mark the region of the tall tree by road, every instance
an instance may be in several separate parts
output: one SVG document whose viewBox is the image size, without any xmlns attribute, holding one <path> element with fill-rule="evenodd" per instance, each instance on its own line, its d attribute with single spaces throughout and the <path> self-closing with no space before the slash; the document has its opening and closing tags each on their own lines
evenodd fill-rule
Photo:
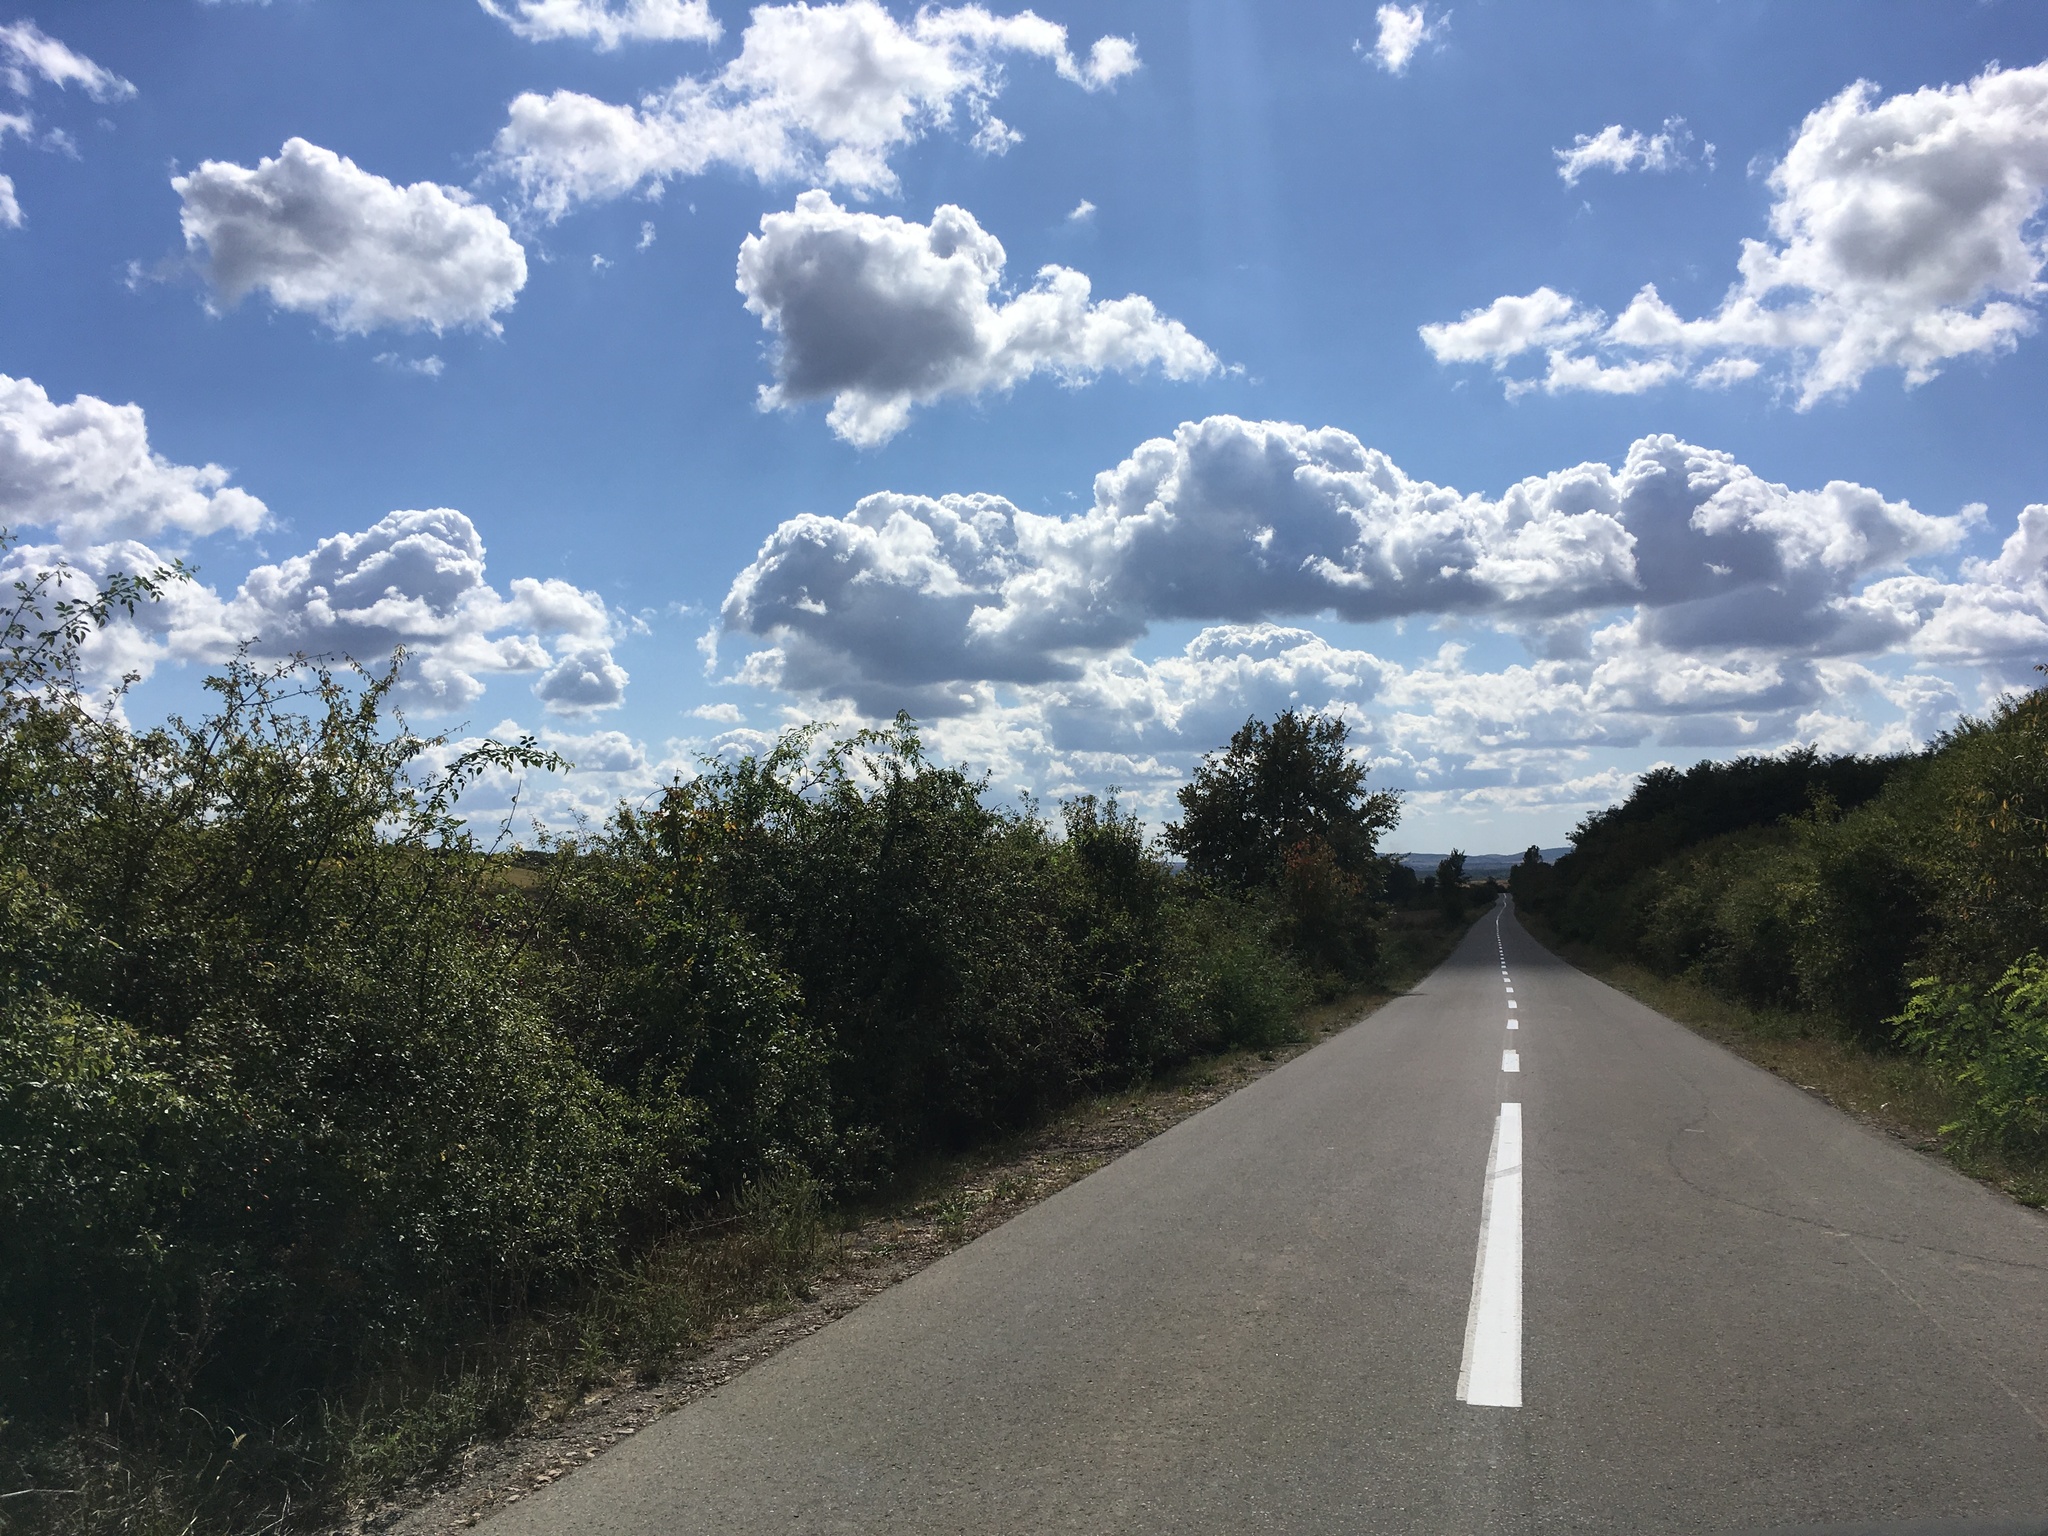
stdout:
<svg viewBox="0 0 2048 1536">
<path fill-rule="evenodd" d="M 1374 871 L 1379 837 L 1397 824 L 1399 794 L 1366 789 L 1367 768 L 1346 754 L 1347 725 L 1340 717 L 1289 709 L 1270 724 L 1249 718 L 1224 751 L 1208 755 L 1178 794 L 1183 819 L 1165 829 L 1164 842 L 1195 873 L 1245 890 L 1275 883 L 1290 850 L 1304 844 L 1324 846 L 1339 870 L 1354 877 Z"/>
</svg>

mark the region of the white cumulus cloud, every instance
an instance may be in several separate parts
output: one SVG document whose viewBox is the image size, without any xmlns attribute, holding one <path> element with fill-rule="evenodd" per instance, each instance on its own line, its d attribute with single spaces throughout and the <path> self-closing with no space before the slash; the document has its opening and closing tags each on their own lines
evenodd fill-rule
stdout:
<svg viewBox="0 0 2048 1536">
<path fill-rule="evenodd" d="M 84 393 L 65 404 L 56 403 L 35 380 L 0 375 L 0 526 L 48 528 L 69 546 L 80 548 L 122 539 L 174 540 L 223 532 L 254 533 L 270 519 L 267 509 L 257 497 L 227 484 L 229 472 L 217 465 L 191 466 L 172 462 L 151 447 L 143 410 L 135 404 L 117 405 Z"/>
<path fill-rule="evenodd" d="M 535 41 L 567 40 L 590 41 L 601 51 L 612 51 L 628 41 L 718 41 L 723 29 L 711 14 L 706 0 L 511 0 L 503 5 L 496 0 L 478 0 L 485 11 L 508 24 L 517 35 Z"/>
<path fill-rule="evenodd" d="M 297 653 L 380 664 L 401 645 L 411 653 L 403 688 L 409 704 L 442 711 L 466 708 L 481 697 L 488 674 L 534 674 L 537 694 L 553 714 L 584 715 L 620 704 L 629 678 L 611 650 L 632 625 L 597 594 L 557 578 L 513 578 L 502 592 L 486 579 L 483 537 L 466 514 L 444 508 L 391 512 L 363 531 L 332 534 L 301 554 L 256 565 L 228 598 L 200 579 L 171 583 L 162 602 L 147 603 L 90 639 L 85 657 L 90 677 L 104 683 L 129 672 L 145 676 L 164 658 L 217 664 L 245 646 L 256 658 L 280 659 Z M 275 524 L 263 501 L 231 484 L 225 468 L 175 463 L 151 447 L 143 409 L 83 395 L 61 405 L 33 380 L 0 376 L 0 526 L 23 540 L 0 555 L 0 587 L 30 573 L 68 566 L 73 573 L 65 594 L 79 596 L 114 572 L 149 573 L 209 536 L 250 535 Z"/>
<path fill-rule="evenodd" d="M 1420 480 L 1344 431 L 1215 416 L 1144 444 L 1095 479 L 1094 505 L 1076 516 L 1039 516 L 992 494 L 871 494 L 843 517 L 797 516 L 781 524 L 732 583 L 721 612 L 727 683 L 767 690 L 799 714 L 884 719 L 904 707 L 928 721 L 933 750 L 1048 797 L 1120 783 L 1134 807 L 1163 817 L 1193 761 L 1249 715 L 1302 706 L 1343 715 L 1362 759 L 1427 814 L 1560 814 L 1609 802 L 1632 776 L 1598 754 L 1656 746 L 1678 751 L 1768 751 L 1802 741 L 1855 750 L 1895 750 L 1923 742 L 2048 653 L 2048 506 L 2026 508 L 1996 554 L 1947 565 L 1984 522 L 1982 507 L 1937 516 L 1848 480 L 1794 487 L 1767 480 L 1728 455 L 1661 434 L 1637 440 L 1618 463 L 1574 464 L 1483 494 Z M 1448 633 L 1433 656 L 1398 658 L 1322 632 L 1331 622 L 1430 622 Z M 1487 632 L 1524 641 L 1530 660 L 1477 665 L 1470 637 Z M 1164 624 L 1201 626 L 1163 654 L 1146 652 L 1147 633 Z"/>
<path fill-rule="evenodd" d="M 1611 324 L 1600 310 L 1571 304 L 1558 310 L 1552 289 L 1501 300 L 1456 322 L 1422 327 L 1423 341 L 1441 361 L 1502 363 L 1528 352 L 1544 354 L 1544 372 L 1513 379 L 1508 387 L 1633 393 L 1682 378 L 1713 388 L 1768 373 L 1790 388 L 1800 409 L 1854 390 L 1875 370 L 1897 369 L 1908 386 L 1926 383 L 1957 358 L 1995 356 L 2035 329 L 2047 253 L 2039 221 L 2048 189 L 2048 63 L 2008 71 L 1994 66 L 1966 84 L 1925 88 L 1883 99 L 1869 82 L 1857 82 L 1808 116 L 1784 158 L 1771 173 L 1770 238 L 1743 241 L 1736 281 L 1715 313 L 1688 321 L 1647 284 Z M 1529 306 L 1546 295 L 1544 326 L 1499 331 L 1491 348 L 1474 341 L 1480 319 L 1507 305 Z"/>
<path fill-rule="evenodd" d="M 1005 250 L 966 210 L 947 204 L 936 210 L 930 224 L 842 209 L 825 191 L 810 191 L 790 211 L 766 215 L 739 252 L 737 285 L 750 309 L 777 338 L 776 383 L 763 391 L 763 402 L 774 406 L 830 398 L 829 422 L 839 436 L 862 446 L 883 442 L 902 428 L 917 403 L 1006 389 L 1042 371 L 1076 384 L 1107 370 L 1129 373 L 1154 367 L 1173 380 L 1208 376 L 1219 364 L 1209 348 L 1139 294 L 1095 302 L 1088 277 L 1068 267 L 1045 266 L 1025 292 L 1001 298 Z"/>
<path fill-rule="evenodd" d="M 623 702 L 629 674 L 614 661 L 608 648 L 601 645 L 585 645 L 566 648 L 557 661 L 534 683 L 533 694 L 556 713 L 579 715 L 615 708 Z"/>
<path fill-rule="evenodd" d="M 1028 11 L 1001 17 L 979 6 L 922 9 L 903 24 L 872 0 L 833 4 L 763 5 L 753 11 L 737 56 L 711 77 L 687 77 L 631 106 L 611 103 L 570 90 L 519 95 L 493 145 L 494 169 L 517 184 L 528 208 L 545 219 L 559 219 L 578 203 L 615 197 L 724 165 L 769 182 L 803 179 L 864 195 L 897 189 L 891 155 L 930 132 L 966 119 L 978 148 L 999 153 L 1020 137 L 990 111 L 1002 88 L 1001 56 L 1014 53 L 1050 61 L 1061 76 L 1092 92 L 1138 68 L 1136 48 L 1127 38 L 1103 37 L 1079 60 L 1069 50 L 1066 29 Z"/>
<path fill-rule="evenodd" d="M 1923 583 L 1908 562 L 1952 550 L 1971 526 L 1968 516 L 1932 516 L 1846 481 L 1802 491 L 1766 481 L 1728 456 L 1661 435 L 1638 440 L 1619 467 L 1589 463 L 1529 478 L 1490 498 L 1416 479 L 1342 430 L 1214 416 L 1147 443 L 1096 479 L 1094 506 L 1075 517 L 1036 516 L 994 495 L 869 495 L 841 519 L 807 515 L 785 521 L 733 582 L 722 611 L 723 628 L 758 645 L 740 673 L 801 694 L 850 699 L 868 713 L 958 714 L 979 707 L 985 684 L 1069 685 L 1164 621 L 1250 625 L 1330 613 L 1353 623 L 1446 614 L 1539 633 L 1578 615 L 1579 653 L 1593 655 L 1586 615 L 1629 611 L 1633 632 L 1615 667 L 1671 652 L 1850 654 L 1898 648 L 1924 622 L 1886 582 Z"/>
<path fill-rule="evenodd" d="M 1424 43 L 1433 40 L 1448 19 L 1448 14 L 1431 19 L 1426 4 L 1405 6 L 1388 3 L 1379 6 L 1376 13 L 1377 37 L 1369 55 L 1379 67 L 1397 76 L 1403 73 Z"/>
<path fill-rule="evenodd" d="M 1458 321 L 1423 325 L 1421 335 L 1435 357 L 1442 362 L 1488 362 L 1498 366 L 1534 348 L 1568 348 L 1600 329 L 1604 316 L 1582 310 L 1575 301 L 1545 286 L 1525 296 L 1502 296 L 1483 308 L 1466 312 Z"/>
<path fill-rule="evenodd" d="M 216 635 L 251 644 L 258 655 L 348 656 L 374 665 L 402 645 L 414 654 L 407 673 L 407 696 L 417 703 L 442 711 L 466 708 L 483 694 L 482 673 L 541 673 L 537 694 L 556 712 L 575 714 L 620 703 L 628 676 L 609 655 L 616 624 L 600 596 L 556 579 L 517 578 L 503 596 L 485 579 L 485 548 L 475 524 L 460 511 L 444 508 L 390 513 L 366 530 L 325 537 L 306 553 L 252 570 L 217 619 Z M 188 647 L 202 656 L 221 642 L 193 635 Z"/>
<path fill-rule="evenodd" d="M 171 180 L 183 203 L 181 221 L 188 249 L 204 255 L 206 271 L 223 304 L 232 305 L 259 288 L 280 308 L 317 315 L 335 331 L 360 333 L 384 327 L 500 329 L 495 315 L 512 304 L 528 276 L 525 254 L 501 218 L 459 189 L 425 181 L 402 187 L 302 138 L 291 138 L 276 158 L 263 158 L 255 169 L 213 160 Z"/>
</svg>

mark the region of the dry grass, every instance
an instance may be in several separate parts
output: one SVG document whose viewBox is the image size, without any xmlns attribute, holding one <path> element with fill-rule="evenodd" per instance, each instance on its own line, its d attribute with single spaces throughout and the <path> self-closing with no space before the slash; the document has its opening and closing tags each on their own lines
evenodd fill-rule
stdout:
<svg viewBox="0 0 2048 1536">
<path fill-rule="evenodd" d="M 1945 1130 L 1959 1114 L 1954 1096 L 1923 1062 L 1907 1056 L 1877 1052 L 1847 1037 L 1822 1017 L 1783 1010 L 1753 1009 L 1731 1001 L 1684 977 L 1662 977 L 1641 965 L 1580 944 L 1561 941 L 1535 917 L 1517 913 L 1525 928 L 1562 958 L 1709 1039 L 1921 1151 L 1944 1158 L 1960 1170 L 2035 1208 L 2048 1205 L 2048 1159 L 2019 1157 L 1993 1148 L 1967 1146 Z"/>
</svg>

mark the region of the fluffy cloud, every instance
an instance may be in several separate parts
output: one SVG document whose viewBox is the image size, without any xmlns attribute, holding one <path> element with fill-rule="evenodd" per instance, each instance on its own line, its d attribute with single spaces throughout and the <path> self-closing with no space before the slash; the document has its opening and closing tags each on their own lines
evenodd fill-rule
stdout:
<svg viewBox="0 0 2048 1536">
<path fill-rule="evenodd" d="M 1107 370 L 1131 373 L 1153 366 L 1174 380 L 1206 376 L 1219 366 L 1213 353 L 1178 322 L 1165 318 L 1142 295 L 1092 302 L 1089 278 L 1067 267 L 1045 266 L 1029 291 L 997 303 L 1006 257 L 1002 245 L 963 208 L 941 205 L 929 225 L 841 209 L 824 190 L 803 193 L 792 211 L 767 215 L 740 248 L 737 285 L 748 306 L 777 337 L 776 384 L 762 391 L 765 405 L 831 398 L 830 424 L 839 437 L 864 446 L 883 442 L 903 428 L 914 405 L 1008 388 L 1042 371 L 1076 384 Z"/>
<path fill-rule="evenodd" d="M 87 649 L 88 670 L 98 682 L 149 670 L 166 657 L 214 664 L 245 648 L 258 657 L 349 656 L 374 666 L 401 645 L 413 654 L 404 686 L 411 703 L 441 710 L 465 709 L 483 693 L 483 674 L 531 673 L 540 678 L 534 691 L 552 712 L 576 716 L 620 704 L 629 678 L 610 651 L 627 626 L 598 595 L 557 579 L 515 578 L 503 594 L 486 580 L 484 544 L 471 519 L 452 509 L 392 512 L 368 529 L 320 539 L 308 552 L 252 569 L 231 598 L 198 581 L 172 583 L 165 597 L 94 637 Z M 225 468 L 176 464 L 151 447 L 143 409 L 83 395 L 59 405 L 33 380 L 0 377 L 0 525 L 26 539 L 0 556 L 0 587 L 30 573 L 69 566 L 72 596 L 115 572 L 151 572 L 207 537 L 254 534 L 273 521 L 263 502 L 229 482 Z"/>
<path fill-rule="evenodd" d="M 152 449 L 142 408 L 82 395 L 60 406 L 35 381 L 0 376 L 0 528 L 23 541 L 0 551 L 0 590 L 41 573 L 64 572 L 52 596 L 83 599 L 114 573 L 143 574 L 163 568 L 195 538 L 223 534 L 251 534 L 270 523 L 269 512 L 258 498 L 227 483 L 229 472 L 217 465 L 192 466 L 175 463 Z M 221 606 L 217 593 L 194 582 L 169 583 L 164 599 L 90 637 L 84 648 L 86 682 L 96 688 L 130 675 L 143 676 L 177 645 L 201 644 L 219 652 L 233 647 L 219 629 Z"/>
<path fill-rule="evenodd" d="M 510 306 L 527 279 L 526 256 L 501 218 L 460 190 L 425 181 L 402 188 L 319 146 L 295 137 L 254 169 L 212 160 L 171 181 L 183 201 L 181 220 L 187 247 L 205 254 L 206 270 L 221 301 L 231 306 L 251 291 L 263 288 L 278 307 L 317 315 L 336 331 L 361 333 L 386 326 L 499 330 L 496 313 Z"/>
<path fill-rule="evenodd" d="M 542 218 L 557 220 L 578 202 L 610 198 L 724 165 L 770 182 L 803 179 L 863 195 L 897 189 L 890 158 L 900 148 L 965 116 L 977 148 L 999 153 L 1020 137 L 989 110 L 1002 87 L 1000 56 L 1015 53 L 1050 61 L 1061 76 L 1090 91 L 1104 88 L 1139 65 L 1135 48 L 1126 38 L 1103 37 L 1079 60 L 1069 51 L 1066 29 L 1026 11 L 1004 18 L 978 6 L 920 10 L 906 26 L 872 0 L 848 0 L 841 4 L 761 6 L 754 10 L 737 56 L 710 78 L 686 78 L 632 107 L 565 90 L 516 97 L 492 150 L 496 172 L 516 182 L 527 205 Z"/>
<path fill-rule="evenodd" d="M 96 102 L 114 102 L 134 98 L 137 89 L 131 83 L 43 32 L 29 19 L 0 26 L 0 76 L 17 96 L 30 95 L 37 78 L 65 89 L 76 86 Z"/>
<path fill-rule="evenodd" d="M 478 674 L 540 672 L 536 693 L 552 710 L 575 715 L 621 703 L 627 676 L 608 651 L 616 626 L 601 597 L 559 580 L 514 579 L 507 598 L 486 582 L 483 540 L 468 516 L 445 509 L 391 512 L 368 530 L 323 538 L 309 552 L 252 570 L 216 621 L 216 634 L 249 643 L 258 655 L 345 655 L 374 664 L 402 645 L 415 655 L 406 680 L 411 699 L 441 711 L 467 708 L 485 688 Z M 188 649 L 205 655 L 205 638 L 187 636 Z M 557 639 L 553 655 L 542 637 Z"/>
<path fill-rule="evenodd" d="M 67 404 L 58 404 L 33 380 L 0 376 L 0 526 L 49 528 L 69 546 L 80 547 L 123 539 L 164 540 L 223 532 L 253 533 L 269 519 L 265 505 L 255 497 L 227 484 L 229 472 L 217 465 L 191 466 L 172 463 L 150 447 L 143 409 L 81 394 Z"/>
<path fill-rule="evenodd" d="M 2029 670 L 2048 656 L 2048 505 L 2031 505 L 2021 512 L 2017 525 L 1994 560 L 1964 562 L 1961 584 L 1952 589 L 1901 583 L 1883 595 L 1896 600 L 1902 614 L 1927 616 L 1914 638 L 1917 653 L 1938 662 L 1996 661 L 2009 681 L 2030 683 Z"/>
<path fill-rule="evenodd" d="M 559 660 L 534 683 L 533 695 L 558 714 L 581 715 L 618 707 L 622 703 L 629 678 L 625 670 L 614 661 L 608 648 L 599 644 L 566 648 Z"/>
<path fill-rule="evenodd" d="M 1534 348 L 1567 349 L 1599 329 L 1600 317 L 1582 312 L 1575 301 L 1544 286 L 1525 296 L 1502 296 L 1484 308 L 1467 311 L 1458 321 L 1428 324 L 1420 328 L 1423 339 L 1440 362 L 1488 362 L 1497 367 Z"/>
<path fill-rule="evenodd" d="M 11 177 L 0 173 L 0 226 L 19 228 L 24 224 L 24 218 Z"/>
<path fill-rule="evenodd" d="M 1376 15 L 1377 38 L 1369 56 L 1381 68 L 1397 76 L 1403 73 L 1421 46 L 1435 37 L 1448 18 L 1431 19 L 1424 4 L 1405 6 L 1390 3 L 1379 5 Z"/>
<path fill-rule="evenodd" d="M 1092 657 L 1129 645 L 1156 622 L 1255 622 L 1328 613 L 1353 623 L 1451 613 L 1537 629 L 1567 615 L 1635 608 L 1641 646 L 1692 651 L 1763 645 L 1820 654 L 1881 649 L 1907 639 L 1919 625 L 1895 598 L 1865 592 L 1863 582 L 1956 546 L 1967 520 L 1930 516 L 1846 482 L 1800 491 L 1765 481 L 1727 456 L 1660 435 L 1636 442 L 1619 468 L 1591 463 L 1524 480 L 1493 500 L 1415 479 L 1344 431 L 1213 417 L 1146 444 L 1096 480 L 1094 507 L 1072 518 L 1038 517 L 994 496 L 868 496 L 842 519 L 806 515 L 783 523 L 733 583 L 722 612 L 725 629 L 763 642 L 750 675 L 797 691 L 850 698 L 869 712 L 955 713 L 976 706 L 978 684 L 1070 682 Z"/>
<path fill-rule="evenodd" d="M 611 51 L 630 41 L 718 41 L 723 29 L 709 11 L 707 0 L 558 0 L 510 0 L 509 4 L 478 0 L 486 12 L 509 25 L 518 36 L 537 41 L 568 39 L 590 41 L 601 51 Z"/>
<path fill-rule="evenodd" d="M 1651 136 L 1612 123 L 1593 135 L 1577 135 L 1571 148 L 1552 151 L 1559 162 L 1558 175 L 1568 185 L 1575 185 L 1588 170 L 1603 169 L 1619 174 L 1634 170 L 1660 172 L 1681 168 L 1688 163 L 1684 151 L 1693 137 L 1681 118 L 1667 118 L 1660 132 Z M 1711 164 L 1715 146 L 1707 144 L 1704 150 Z"/>
<path fill-rule="evenodd" d="M 1925 383 L 1956 358 L 2000 354 L 2033 329 L 2045 260 L 2039 220 L 2048 187 L 2048 63 L 2014 70 L 1991 68 L 1966 85 L 1931 87 L 1881 100 L 1870 82 L 1858 82 L 1808 116 L 1783 161 L 1771 173 L 1770 239 L 1744 241 L 1736 281 L 1716 313 L 1686 321 L 1647 285 L 1615 320 L 1543 288 L 1421 331 L 1439 361 L 1504 363 L 1531 351 L 1545 354 L 1545 372 L 1511 381 L 1509 387 L 1634 393 L 1682 377 L 1712 388 L 1755 376 L 1774 364 L 1802 408 L 1856 389 L 1873 370 L 1898 368 L 1909 386 Z M 1541 309 L 1544 325 L 1507 330 L 1488 348 L 1475 340 L 1483 320 L 1505 306 Z"/>
<path fill-rule="evenodd" d="M 568 759 L 577 771 L 607 774 L 629 774 L 641 772 L 648 767 L 648 755 L 644 745 L 621 731 L 603 730 L 581 735 L 546 730 L 539 733 L 544 746 Z"/>
<path fill-rule="evenodd" d="M 1038 516 L 994 495 L 870 495 L 839 519 L 806 514 L 783 523 L 730 586 L 720 624 L 744 645 L 725 681 L 778 691 L 803 711 L 885 718 L 902 707 L 926 719 L 941 755 L 985 766 L 995 784 L 1060 794 L 1117 782 L 1150 814 L 1166 814 L 1189 763 L 1248 716 L 1297 705 L 1344 714 L 1364 757 L 1423 808 L 1510 813 L 1591 808 L 1625 788 L 1628 776 L 1593 756 L 1624 749 L 1767 750 L 1800 739 L 1884 751 L 1927 738 L 1963 708 L 1964 686 L 1930 668 L 1964 668 L 1995 689 L 2048 648 L 2048 507 L 2028 507 L 1997 556 L 1939 568 L 1982 523 L 1980 507 L 1938 517 L 1844 480 L 1799 488 L 1767 481 L 1727 455 L 1662 435 L 1636 441 L 1619 464 L 1571 465 L 1484 496 L 1418 479 L 1342 430 L 1213 417 L 1149 442 L 1096 478 L 1093 506 L 1071 517 Z M 1531 659 L 1476 667 L 1466 641 L 1446 638 L 1433 657 L 1399 659 L 1318 633 L 1329 622 L 1435 621 L 1449 632 L 1519 637 Z M 1164 623 L 1201 626 L 1178 650 L 1142 655 L 1146 633 Z"/>
<path fill-rule="evenodd" d="M 1636 748 L 1689 733 L 1722 744 L 1753 745 L 1792 717 L 1706 715 L 1681 694 L 1679 711 L 1659 718 L 1623 711 L 1630 703 L 1604 658 L 1578 663 L 1543 662 L 1472 671 L 1463 646 L 1447 644 L 1433 657 L 1406 664 L 1332 641 L 1308 629 L 1263 623 L 1208 626 L 1178 651 L 1147 662 L 1126 654 L 1090 659 L 1073 679 L 991 695 L 973 710 L 930 723 L 931 742 L 946 758 L 984 765 L 997 786 L 1028 786 L 1052 796 L 1120 784 L 1129 803 L 1160 820 L 1173 813 L 1172 793 L 1200 752 L 1216 747 L 1246 718 L 1296 706 L 1344 717 L 1356 752 L 1385 783 L 1404 789 L 1412 808 L 1427 810 L 1580 812 L 1624 794 L 1632 774 L 1591 763 L 1594 752 Z M 1722 687 L 1721 700 L 1753 701 L 1787 691 Z M 1806 689 L 1797 696 L 1826 701 L 1825 690 Z"/>
</svg>

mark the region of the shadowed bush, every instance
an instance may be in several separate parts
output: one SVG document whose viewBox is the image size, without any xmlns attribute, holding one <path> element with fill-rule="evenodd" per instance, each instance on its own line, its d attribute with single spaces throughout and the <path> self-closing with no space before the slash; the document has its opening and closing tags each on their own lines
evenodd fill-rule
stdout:
<svg viewBox="0 0 2048 1536">
<path fill-rule="evenodd" d="M 758 756 L 718 761 L 595 829 L 520 854 L 478 842 L 458 806 L 478 777 L 560 766 L 529 739 L 470 748 L 412 732 L 391 707 L 400 671 L 236 663 L 212 681 L 206 717 L 136 732 L 78 683 L 80 646 L 118 610 L 152 600 L 174 569 L 67 604 L 56 572 L 18 586 L 0 652 L 0 1466 L 7 1488 L 73 1489 L 0 1505 L 0 1528 L 222 1530 L 330 1516 L 339 1497 L 433 1465 L 467 1436 L 504 1432 L 530 1410 L 535 1381 L 584 1357 L 658 1364 L 733 1302 L 806 1263 L 820 1238 L 820 1200 L 886 1180 L 908 1160 L 1018 1128 L 1091 1087 L 1128 1082 L 1213 1049 L 1276 1043 L 1331 974 L 1364 975 L 1377 953 L 1372 830 L 1392 824 L 1392 799 L 1330 799 L 1276 843 L 1263 881 L 1244 888 L 1172 868 L 1113 797 L 1068 802 L 1058 832 L 1033 810 L 991 806 L 984 781 L 929 761 L 910 720 L 833 742 L 801 729 Z"/>
</svg>

